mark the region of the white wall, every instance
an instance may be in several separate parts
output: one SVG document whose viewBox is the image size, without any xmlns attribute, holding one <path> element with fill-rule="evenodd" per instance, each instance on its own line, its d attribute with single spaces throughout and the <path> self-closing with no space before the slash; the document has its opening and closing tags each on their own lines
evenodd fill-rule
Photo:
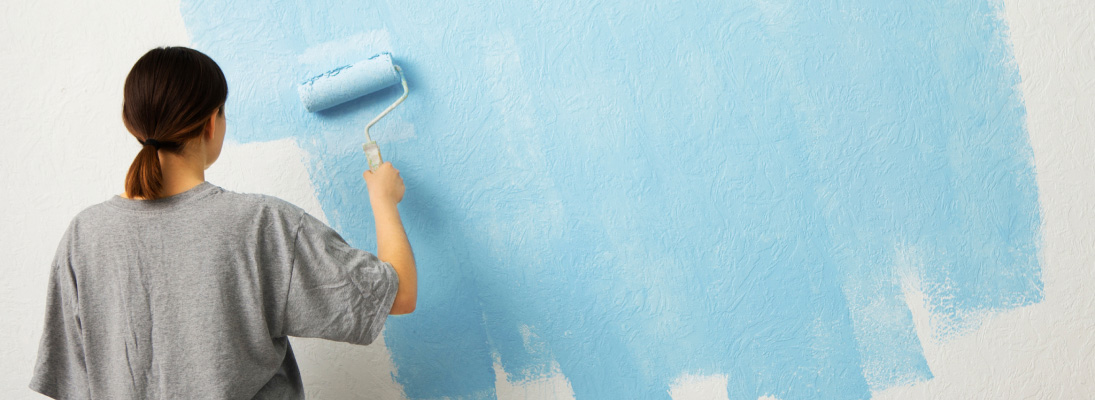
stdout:
<svg viewBox="0 0 1095 400">
<path fill-rule="evenodd" d="M 189 41 L 176 2 L 114 1 L 91 5 L 80 2 L 5 2 L 0 8 L 0 41 L 5 45 L 0 57 L 2 130 L 0 149 L 0 197 L 5 211 L 0 217 L 0 252 L 6 260 L 0 288 L 0 341 L 4 342 L 0 398 L 40 398 L 26 388 L 34 364 L 43 315 L 48 268 L 55 247 L 70 218 L 81 209 L 121 191 L 124 174 L 138 146 L 119 123 L 122 82 L 132 63 L 149 48 L 160 45 L 185 45 Z M 1095 260 L 1095 136 L 1095 6 L 1086 0 L 1006 1 L 1006 15 L 1020 72 L 1035 160 L 1044 225 L 1043 267 L 1046 299 L 1041 303 L 991 316 L 979 329 L 943 343 L 934 342 L 927 333 L 920 334 L 934 380 L 875 393 L 880 398 L 1090 398 L 1095 391 Z M 381 398 L 400 398 L 401 389 L 390 379 L 391 366 L 382 342 L 364 348 L 332 343 L 295 340 L 310 396 L 318 398 L 348 398 L 367 391 Z M 235 189 L 276 194 L 320 214 L 299 154 L 291 141 L 241 146 L 229 143 L 224 160 L 210 171 L 211 181 Z M 521 390 L 501 379 L 499 397 L 569 398 L 564 384 L 550 383 Z M 255 181 L 253 171 L 273 161 L 289 166 Z M 687 379 L 672 391 L 674 398 L 701 398 L 702 390 L 689 391 Z M 930 333 L 930 323 L 921 312 L 917 330 Z M 917 303 L 916 287 L 908 287 L 909 304 Z"/>
</svg>

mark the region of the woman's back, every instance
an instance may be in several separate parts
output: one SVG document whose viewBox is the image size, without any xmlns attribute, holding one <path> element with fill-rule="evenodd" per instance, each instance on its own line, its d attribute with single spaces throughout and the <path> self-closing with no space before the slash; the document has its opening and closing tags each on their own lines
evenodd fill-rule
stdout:
<svg viewBox="0 0 1095 400">
<path fill-rule="evenodd" d="M 32 388 L 53 397 L 138 398 L 302 398 L 301 379 L 286 336 L 317 337 L 359 344 L 370 344 L 381 330 L 397 293 L 398 277 L 394 269 L 371 254 L 349 246 L 334 231 L 299 208 L 272 197 L 234 193 L 205 182 L 181 194 L 157 200 L 133 200 L 117 197 L 83 211 L 73 220 L 58 249 L 51 276 L 45 329 Z"/>
</svg>

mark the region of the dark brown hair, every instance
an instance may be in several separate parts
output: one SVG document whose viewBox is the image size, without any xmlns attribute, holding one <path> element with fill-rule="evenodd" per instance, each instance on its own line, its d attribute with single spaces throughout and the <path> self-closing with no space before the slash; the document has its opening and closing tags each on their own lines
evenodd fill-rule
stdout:
<svg viewBox="0 0 1095 400">
<path fill-rule="evenodd" d="M 184 47 L 162 47 L 150 50 L 135 63 L 125 80 L 122 113 L 123 122 L 128 130 L 143 146 L 130 167 L 126 180 L 126 193 L 131 198 L 155 199 L 162 197 L 162 174 L 157 150 L 176 152 L 182 149 L 186 142 L 201 135 L 211 114 L 216 111 L 223 113 L 223 106 L 228 94 L 226 80 L 219 66 L 208 56 L 196 50 Z"/>
</svg>

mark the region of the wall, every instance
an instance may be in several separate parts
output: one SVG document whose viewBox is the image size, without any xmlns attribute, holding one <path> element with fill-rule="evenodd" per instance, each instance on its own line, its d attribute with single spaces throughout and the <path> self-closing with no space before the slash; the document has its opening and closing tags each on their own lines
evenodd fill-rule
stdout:
<svg viewBox="0 0 1095 400">
<path fill-rule="evenodd" d="M 279 195 L 324 218 L 358 246 L 373 248 L 371 217 L 361 181 L 360 128 L 398 94 L 395 88 L 317 115 L 302 110 L 293 84 L 313 73 L 381 51 L 393 51 L 412 85 L 410 99 L 372 130 L 386 156 L 403 171 L 409 192 L 401 207 L 419 261 L 421 297 L 417 313 L 390 319 L 382 341 L 368 347 L 294 339 L 311 397 L 449 398 L 940 398 L 1054 396 L 1077 398 L 1095 390 L 1090 332 L 1095 326 L 1092 262 L 1091 141 L 1092 72 L 1091 7 L 1076 1 L 881 6 L 868 1 L 659 4 L 640 7 L 617 1 L 544 3 L 523 7 L 491 2 L 231 5 L 185 1 L 180 4 L 4 5 L 2 36 L 14 49 L 3 57 L 5 99 L 4 194 L 3 245 L 13 264 L 0 289 L 9 371 L 0 387 L 5 398 L 33 397 L 25 388 L 34 361 L 49 257 L 70 216 L 117 191 L 136 146 L 117 120 L 122 80 L 133 60 L 154 44 L 189 44 L 210 54 L 225 69 L 230 85 L 228 148 L 208 179 L 227 188 Z"/>
</svg>

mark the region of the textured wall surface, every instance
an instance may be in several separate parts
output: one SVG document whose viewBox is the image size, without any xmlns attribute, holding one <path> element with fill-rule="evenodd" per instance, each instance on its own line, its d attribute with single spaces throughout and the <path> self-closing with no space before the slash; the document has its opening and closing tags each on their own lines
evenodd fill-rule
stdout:
<svg viewBox="0 0 1095 400">
<path fill-rule="evenodd" d="M 182 1 L 182 13 L 195 46 L 219 59 L 237 89 L 228 106 L 238 141 L 293 137 L 309 155 L 320 202 L 333 223 L 354 243 L 368 247 L 374 240 L 359 176 L 361 126 L 392 98 L 396 89 L 319 115 L 303 112 L 293 88 L 311 75 L 386 50 L 395 54 L 416 89 L 394 124 L 379 125 L 376 135 L 390 159 L 404 170 L 412 194 L 403 208 L 424 276 L 420 312 L 389 323 L 386 339 L 396 367 L 396 379 L 411 398 L 490 395 L 495 389 L 495 361 L 518 382 L 561 372 L 578 398 L 645 398 L 663 394 L 680 373 L 726 374 L 733 397 L 865 397 L 873 390 L 932 378 L 901 285 L 923 293 L 936 335 L 945 336 L 973 327 L 985 313 L 1036 303 L 1042 298 L 1037 190 L 1015 68 L 997 7 L 983 1 L 929 7 L 887 6 L 871 1 L 813 2 L 706 2 L 635 7 L 631 2 L 553 2 L 527 8 L 492 2 L 250 4 Z"/>
<path fill-rule="evenodd" d="M 85 10 L 70 4 L 4 5 L 2 37 L 15 48 L 3 58 L 6 91 L 3 159 L 4 205 L 3 248 L 15 265 L 0 287 L 7 365 L 0 398 L 23 398 L 35 356 L 49 257 L 68 220 L 76 211 L 117 191 L 137 146 L 117 119 L 122 79 L 133 61 L 152 45 L 189 44 L 210 54 L 225 69 L 230 84 L 228 148 L 208 179 L 231 189 L 275 194 L 311 210 L 364 249 L 374 248 L 371 216 L 360 177 L 363 124 L 399 94 L 395 88 L 319 114 L 307 114 L 296 99 L 295 84 L 308 75 L 389 50 L 408 73 L 412 96 L 372 131 L 388 159 L 403 171 L 409 192 L 401 208 L 420 264 L 420 305 L 415 314 L 390 318 L 383 340 L 368 348 L 294 338 L 312 398 L 857 398 L 1082 397 L 1095 391 L 1093 298 L 1093 190 L 1093 51 L 1091 6 L 1079 1 L 1025 3 L 982 0 L 891 6 L 865 1 L 700 2 L 643 6 L 621 1 L 555 2 L 522 6 L 506 3 L 273 2 L 263 5 L 186 1 L 175 5 L 120 4 Z"/>
</svg>

